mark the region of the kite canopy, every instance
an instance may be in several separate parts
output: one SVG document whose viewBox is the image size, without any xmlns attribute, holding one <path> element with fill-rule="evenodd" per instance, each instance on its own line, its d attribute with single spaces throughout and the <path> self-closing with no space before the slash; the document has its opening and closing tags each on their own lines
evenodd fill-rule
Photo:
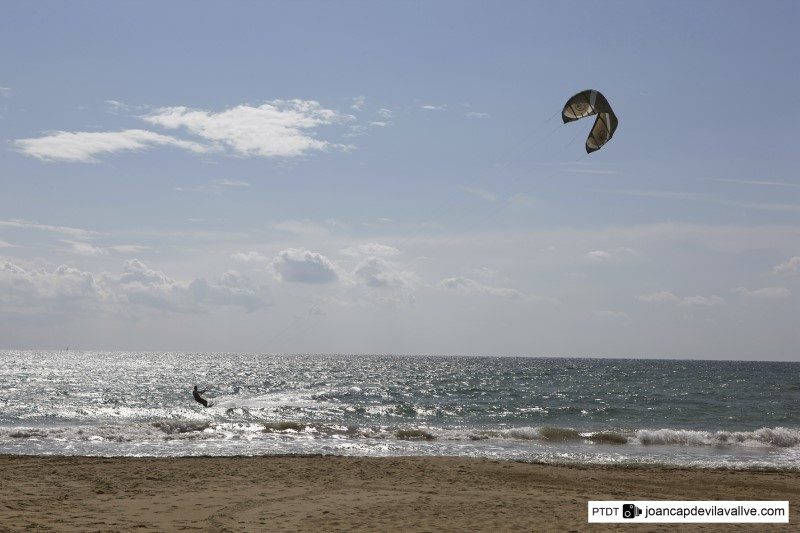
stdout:
<svg viewBox="0 0 800 533">
<path fill-rule="evenodd" d="M 564 123 L 570 122 L 593 115 L 598 115 L 586 141 L 586 148 L 587 154 L 596 151 L 612 138 L 618 124 L 618 120 L 606 98 L 599 92 L 595 90 L 585 90 L 571 97 L 565 105 L 562 111 L 562 118 Z"/>
</svg>

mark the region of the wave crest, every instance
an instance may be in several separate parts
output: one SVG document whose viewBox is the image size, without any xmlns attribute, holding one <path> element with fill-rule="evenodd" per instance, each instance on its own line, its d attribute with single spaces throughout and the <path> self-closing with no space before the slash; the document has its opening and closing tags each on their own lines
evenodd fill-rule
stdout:
<svg viewBox="0 0 800 533">
<path fill-rule="evenodd" d="M 800 430 L 778 427 L 776 428 L 761 428 L 755 431 L 741 432 L 718 431 L 714 432 L 691 430 L 661 429 L 657 430 L 637 430 L 636 439 L 641 445 L 672 445 L 695 446 L 713 446 L 736 445 L 751 446 L 794 447 L 800 445 Z"/>
</svg>

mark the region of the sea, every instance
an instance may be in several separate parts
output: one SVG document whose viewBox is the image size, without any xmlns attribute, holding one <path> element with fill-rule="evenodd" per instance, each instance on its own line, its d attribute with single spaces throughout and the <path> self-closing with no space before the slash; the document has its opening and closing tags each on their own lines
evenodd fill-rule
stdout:
<svg viewBox="0 0 800 533">
<path fill-rule="evenodd" d="M 769 362 L 635 359 L 350 355 L 291 355 L 224 353 L 57 351 L 26 351 L 0 350 L 0 453 L 20 455 L 138 456 L 243 456 L 289 454 L 318 454 L 372 456 L 458 456 L 562 464 L 676 466 L 694 468 L 800 470 L 800 362 Z M 212 404 L 206 408 L 192 400 L 192 386 L 198 384 Z"/>
</svg>

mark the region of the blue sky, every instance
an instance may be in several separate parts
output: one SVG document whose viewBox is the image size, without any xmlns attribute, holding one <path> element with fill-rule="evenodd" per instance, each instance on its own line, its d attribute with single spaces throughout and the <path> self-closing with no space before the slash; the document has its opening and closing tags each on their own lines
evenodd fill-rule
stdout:
<svg viewBox="0 0 800 533">
<path fill-rule="evenodd" d="M 0 346 L 13 347 L 404 353 L 455 353 L 797 359 L 800 263 L 800 156 L 795 148 L 800 88 L 795 27 L 800 10 L 796 2 L 751 2 L 591 3 L 479 2 L 71 3 L 7 3 L 0 24 L 0 109 Z M 620 126 L 612 142 L 587 157 L 583 147 L 592 119 L 561 125 L 558 113 L 569 96 L 588 87 L 603 91 L 619 116 Z"/>
</svg>

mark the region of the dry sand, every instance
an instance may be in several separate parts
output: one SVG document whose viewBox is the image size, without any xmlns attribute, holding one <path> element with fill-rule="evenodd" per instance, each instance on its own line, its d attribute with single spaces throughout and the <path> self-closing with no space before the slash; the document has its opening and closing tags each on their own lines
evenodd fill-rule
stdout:
<svg viewBox="0 0 800 533">
<path fill-rule="evenodd" d="M 94 531 L 126 530 L 287 531 L 386 531 L 390 530 L 435 531 L 493 530 L 498 531 L 592 531 L 619 530 L 617 525 L 587 524 L 587 499 L 733 499 L 790 500 L 790 525 L 741 525 L 649 526 L 641 531 L 704 530 L 790 531 L 800 525 L 800 472 L 748 472 L 643 468 L 553 466 L 461 458 L 375 458 L 278 456 L 246 458 L 95 458 L 0 456 L 0 530 L 40 529 Z M 641 530 L 629 524 L 623 530 Z"/>
</svg>

